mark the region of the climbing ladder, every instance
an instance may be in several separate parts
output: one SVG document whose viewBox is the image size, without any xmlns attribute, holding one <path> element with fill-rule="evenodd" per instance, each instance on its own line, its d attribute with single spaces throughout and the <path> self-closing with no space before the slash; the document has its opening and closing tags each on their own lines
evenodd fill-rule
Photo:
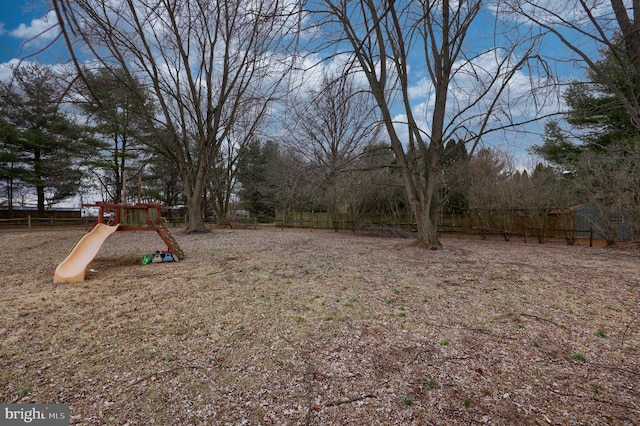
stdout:
<svg viewBox="0 0 640 426">
<path fill-rule="evenodd" d="M 185 256 L 183 251 L 173 235 L 171 233 L 166 226 L 166 224 L 163 219 L 162 221 L 154 223 L 155 228 L 157 233 L 165 243 L 170 252 L 174 255 L 173 256 L 179 260 L 183 260 Z"/>
</svg>

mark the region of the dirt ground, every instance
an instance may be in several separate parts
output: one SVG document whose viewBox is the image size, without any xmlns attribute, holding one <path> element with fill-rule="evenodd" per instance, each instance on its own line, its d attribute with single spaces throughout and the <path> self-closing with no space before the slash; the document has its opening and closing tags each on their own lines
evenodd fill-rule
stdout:
<svg viewBox="0 0 640 426">
<path fill-rule="evenodd" d="M 412 240 L 310 230 L 219 230 L 199 235 L 175 234 L 187 256 L 183 262 L 141 265 L 142 255 L 165 247 L 155 233 L 117 232 L 107 241 L 91 265 L 84 283 L 53 284 L 53 271 L 85 231 L 77 229 L 0 233 L 0 399 L 4 403 L 68 403 L 73 425 L 421 425 L 430 424 L 623 425 L 640 424 L 640 252 L 634 247 L 614 248 L 494 241 L 443 236 L 443 250 L 431 251 L 413 246 Z"/>
</svg>

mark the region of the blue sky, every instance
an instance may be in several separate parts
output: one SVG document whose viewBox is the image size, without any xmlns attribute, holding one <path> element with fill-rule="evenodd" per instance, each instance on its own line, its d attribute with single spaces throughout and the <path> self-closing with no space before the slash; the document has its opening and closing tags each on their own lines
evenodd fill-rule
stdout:
<svg viewBox="0 0 640 426">
<path fill-rule="evenodd" d="M 23 0 L 14 2 L 4 1 L 0 3 L 0 64 L 4 66 L 19 57 L 23 58 L 41 49 L 53 40 L 58 34 L 57 29 L 45 31 L 52 26 L 56 16 L 46 0 Z M 43 63 L 53 64 L 63 62 L 67 57 L 62 40 L 57 40 L 54 50 L 50 48 L 34 57 L 28 59 Z M 562 73 L 575 73 L 576 78 L 580 76 L 577 70 L 566 70 L 568 63 L 564 63 Z M 554 40 L 549 40 L 552 49 L 560 47 Z"/>
<path fill-rule="evenodd" d="M 68 55 L 61 39 L 57 41 L 54 47 L 32 57 L 28 56 L 42 49 L 54 40 L 58 34 L 58 30 L 54 28 L 50 30 L 55 21 L 55 15 L 45 0 L 24 0 L 16 2 L 3 1 L 0 7 L 0 80 L 7 79 L 11 73 L 10 66 L 16 64 L 19 57 L 27 60 L 48 64 L 55 64 L 67 61 Z M 542 131 L 542 122 L 536 125 L 528 126 L 527 130 L 532 133 L 521 133 L 517 136 L 503 137 L 497 136 L 503 141 L 491 144 L 507 151 L 515 149 L 521 156 L 529 145 L 541 143 L 541 136 L 537 133 Z M 566 68 L 569 63 L 565 62 L 561 71 L 565 78 L 569 75 L 579 79 L 583 74 L 583 70 L 571 67 Z M 548 39 L 546 48 L 552 50 L 558 48 L 557 40 Z M 418 98 L 425 98 L 426 92 L 415 98 L 416 106 L 421 102 Z M 479 28 L 490 28 L 491 23 L 479 23 Z M 415 80 L 413 89 L 420 89 L 422 83 Z M 485 10 L 485 19 L 492 19 L 490 15 Z M 424 107 L 428 109 L 428 104 L 424 101 Z"/>
<path fill-rule="evenodd" d="M 45 31 L 55 23 L 55 16 L 44 1 L 32 0 L 25 0 L 15 2 L 3 1 L 0 7 L 0 68 L 0 78 L 8 72 L 7 65 L 19 57 L 23 58 L 41 49 L 53 40 L 58 33 L 56 29 Z M 58 63 L 64 56 L 64 50 L 60 48 L 48 50 L 31 59 L 43 63 Z M 37 36 L 36 40 L 28 41 Z"/>
</svg>

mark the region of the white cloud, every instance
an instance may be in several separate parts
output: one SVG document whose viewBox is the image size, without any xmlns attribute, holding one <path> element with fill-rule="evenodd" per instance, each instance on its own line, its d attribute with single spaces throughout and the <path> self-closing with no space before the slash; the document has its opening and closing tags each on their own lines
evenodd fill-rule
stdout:
<svg viewBox="0 0 640 426">
<path fill-rule="evenodd" d="M 58 33 L 57 24 L 57 19 L 54 11 L 49 11 L 44 17 L 32 20 L 30 24 L 21 23 L 17 28 L 8 32 L 14 38 L 25 40 L 29 40 L 37 37 L 42 40 L 48 41 L 56 37 Z"/>
<path fill-rule="evenodd" d="M 393 126 L 397 135 L 401 141 L 402 141 L 405 145 L 409 138 L 408 133 L 408 129 L 406 124 L 407 120 L 407 115 L 402 113 L 393 117 Z M 385 131 L 386 133 L 386 128 Z"/>
<path fill-rule="evenodd" d="M 428 105 L 422 103 L 412 107 L 417 126 L 422 133 L 422 137 L 426 140 L 428 140 L 430 136 L 430 129 L 429 124 L 426 120 L 427 117 L 425 111 Z M 408 143 L 409 139 L 409 129 L 407 123 L 408 119 L 406 113 L 399 113 L 393 117 L 393 122 L 394 128 L 400 140 L 404 143 Z"/>
<path fill-rule="evenodd" d="M 408 88 L 408 92 L 410 99 L 414 100 L 432 96 L 434 88 L 433 84 L 431 80 L 425 77 L 423 77 L 415 84 L 410 85 Z"/>
<path fill-rule="evenodd" d="M 19 59 L 13 59 L 8 62 L 0 63 L 0 81 L 7 82 L 11 80 L 13 76 L 13 70 L 19 63 Z"/>
<path fill-rule="evenodd" d="M 576 0 L 566 0 L 562 1 L 554 0 L 512 0 L 508 1 L 494 1 L 488 4 L 488 9 L 495 15 L 506 16 L 515 21 L 523 23 L 532 23 L 526 15 L 551 25 L 564 25 L 568 22 L 577 27 L 590 26 L 592 17 L 598 20 L 602 19 L 607 20 L 610 16 L 612 11 L 610 0 L 587 0 L 584 2 Z M 631 0 L 623 0 L 623 1 L 630 9 Z"/>
</svg>

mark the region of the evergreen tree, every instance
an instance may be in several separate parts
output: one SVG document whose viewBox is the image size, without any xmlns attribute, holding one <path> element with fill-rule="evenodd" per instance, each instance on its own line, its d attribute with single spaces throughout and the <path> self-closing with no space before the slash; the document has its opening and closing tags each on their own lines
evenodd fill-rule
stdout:
<svg viewBox="0 0 640 426">
<path fill-rule="evenodd" d="M 468 178 L 468 169 L 469 157 L 465 141 L 452 139 L 447 142 L 445 149 L 445 154 L 443 155 L 444 171 L 444 175 L 442 187 L 442 195 L 443 211 L 449 213 L 460 213 L 469 209 L 469 200 L 468 189 L 469 185 Z"/>
<path fill-rule="evenodd" d="M 630 119 L 627 111 L 619 99 L 603 81 L 601 76 L 592 71 L 588 71 L 586 82 L 573 82 L 565 94 L 565 99 L 569 108 L 566 118 L 568 123 L 581 132 L 579 137 L 586 145 L 587 149 L 598 151 L 606 150 L 608 146 L 629 140 L 633 145 L 640 135 L 639 130 Z M 635 73 L 630 74 L 630 67 L 621 65 L 619 61 L 620 57 L 618 51 L 614 60 L 612 52 L 606 52 L 603 58 L 597 62 L 598 66 L 618 88 L 622 93 L 630 90 L 636 94 L 640 88 L 640 83 L 638 77 Z"/>
<path fill-rule="evenodd" d="M 584 146 L 573 142 L 567 132 L 561 128 L 558 121 L 553 120 L 545 124 L 544 136 L 542 145 L 535 145 L 531 147 L 530 151 L 534 154 L 542 158 L 557 169 L 564 171 L 573 171 L 580 157 L 580 155 L 584 150 Z"/>
<path fill-rule="evenodd" d="M 174 162 L 170 161 L 164 156 L 160 154 L 156 154 L 150 158 L 144 170 L 143 191 L 143 196 L 145 200 L 153 202 L 158 202 L 168 206 L 176 206 L 185 204 L 186 200 L 184 197 L 183 185 L 179 175 L 179 171 Z"/>
<path fill-rule="evenodd" d="M 568 107 L 566 121 L 572 128 L 571 135 L 561 127 L 557 121 L 552 121 L 546 124 L 543 144 L 531 147 L 531 151 L 556 167 L 568 171 L 573 170 L 583 153 L 588 152 L 596 155 L 612 151 L 617 151 L 621 148 L 632 153 L 640 140 L 640 131 L 629 116 L 628 111 L 620 100 L 619 94 L 614 93 L 604 79 L 614 82 L 620 93 L 640 93 L 640 77 L 633 70 L 628 59 L 622 55 L 623 49 L 618 48 L 613 51 L 604 52 L 603 56 L 596 64 L 601 73 L 588 70 L 585 81 L 576 81 L 571 83 L 564 97 Z M 623 44 L 620 39 L 617 44 Z"/>
<path fill-rule="evenodd" d="M 136 180 L 143 170 L 149 150 L 145 148 L 144 143 L 150 144 L 150 138 L 145 126 L 145 116 L 152 112 L 152 106 L 140 84 L 134 80 L 135 87 L 130 87 L 123 70 L 108 71 L 101 69 L 95 72 L 86 72 L 86 83 L 91 87 L 87 87 L 84 83 L 77 87 L 81 100 L 78 105 L 90 116 L 90 121 L 94 123 L 93 130 L 100 136 L 104 143 L 103 154 L 92 163 L 95 178 L 100 181 L 100 185 L 108 200 L 118 203 L 126 200 L 121 199 L 123 191 L 123 176 Z"/>
<path fill-rule="evenodd" d="M 242 155 L 237 177 L 241 187 L 238 192 L 241 202 L 241 206 L 253 215 L 275 216 L 275 212 L 278 207 L 277 196 L 279 192 L 276 178 L 278 174 L 275 169 L 279 162 L 278 146 L 275 142 L 269 141 L 262 143 L 258 140 L 254 140 L 246 147 L 246 151 Z"/>
<path fill-rule="evenodd" d="M 20 155 L 19 148 L 19 134 L 15 127 L 0 117 L 0 179 L 4 188 L 4 192 L 6 199 L 6 205 L 11 215 L 13 207 L 13 195 L 16 182 L 20 182 L 20 179 L 24 174 L 26 170 L 19 162 Z"/>
<path fill-rule="evenodd" d="M 622 40 L 617 40 L 618 45 L 603 54 L 602 59 L 596 63 L 600 73 L 589 71 L 585 82 L 573 82 L 564 96 L 569 108 L 565 119 L 571 127 L 571 131 L 563 130 L 558 122 L 550 122 L 546 124 L 544 143 L 530 150 L 564 173 L 555 178 L 559 181 L 554 190 L 554 194 L 565 193 L 564 199 L 572 203 L 589 204 L 597 214 L 592 219 L 593 226 L 608 244 L 614 244 L 617 238 L 619 222 L 629 220 L 639 235 L 640 199 L 638 171 L 640 167 L 640 133 L 635 118 L 630 116 L 628 105 L 624 105 L 624 100 L 634 99 L 634 93 L 640 93 L 640 79 L 624 49 Z M 566 203 L 555 199 L 555 207 L 566 207 Z M 611 82 L 615 83 L 616 90 L 612 89 Z"/>
<path fill-rule="evenodd" d="M 14 70 L 14 78 L 12 82 L 2 84 L 0 88 L 0 118 L 3 123 L 3 158 L 12 164 L 11 178 L 19 180 L 35 189 L 38 209 L 40 213 L 44 212 L 46 203 L 53 204 L 76 194 L 80 185 L 83 174 L 82 163 L 95 153 L 94 140 L 89 137 L 84 128 L 74 123 L 64 111 L 60 101 L 64 86 L 60 77 L 48 66 L 32 64 Z"/>
</svg>

